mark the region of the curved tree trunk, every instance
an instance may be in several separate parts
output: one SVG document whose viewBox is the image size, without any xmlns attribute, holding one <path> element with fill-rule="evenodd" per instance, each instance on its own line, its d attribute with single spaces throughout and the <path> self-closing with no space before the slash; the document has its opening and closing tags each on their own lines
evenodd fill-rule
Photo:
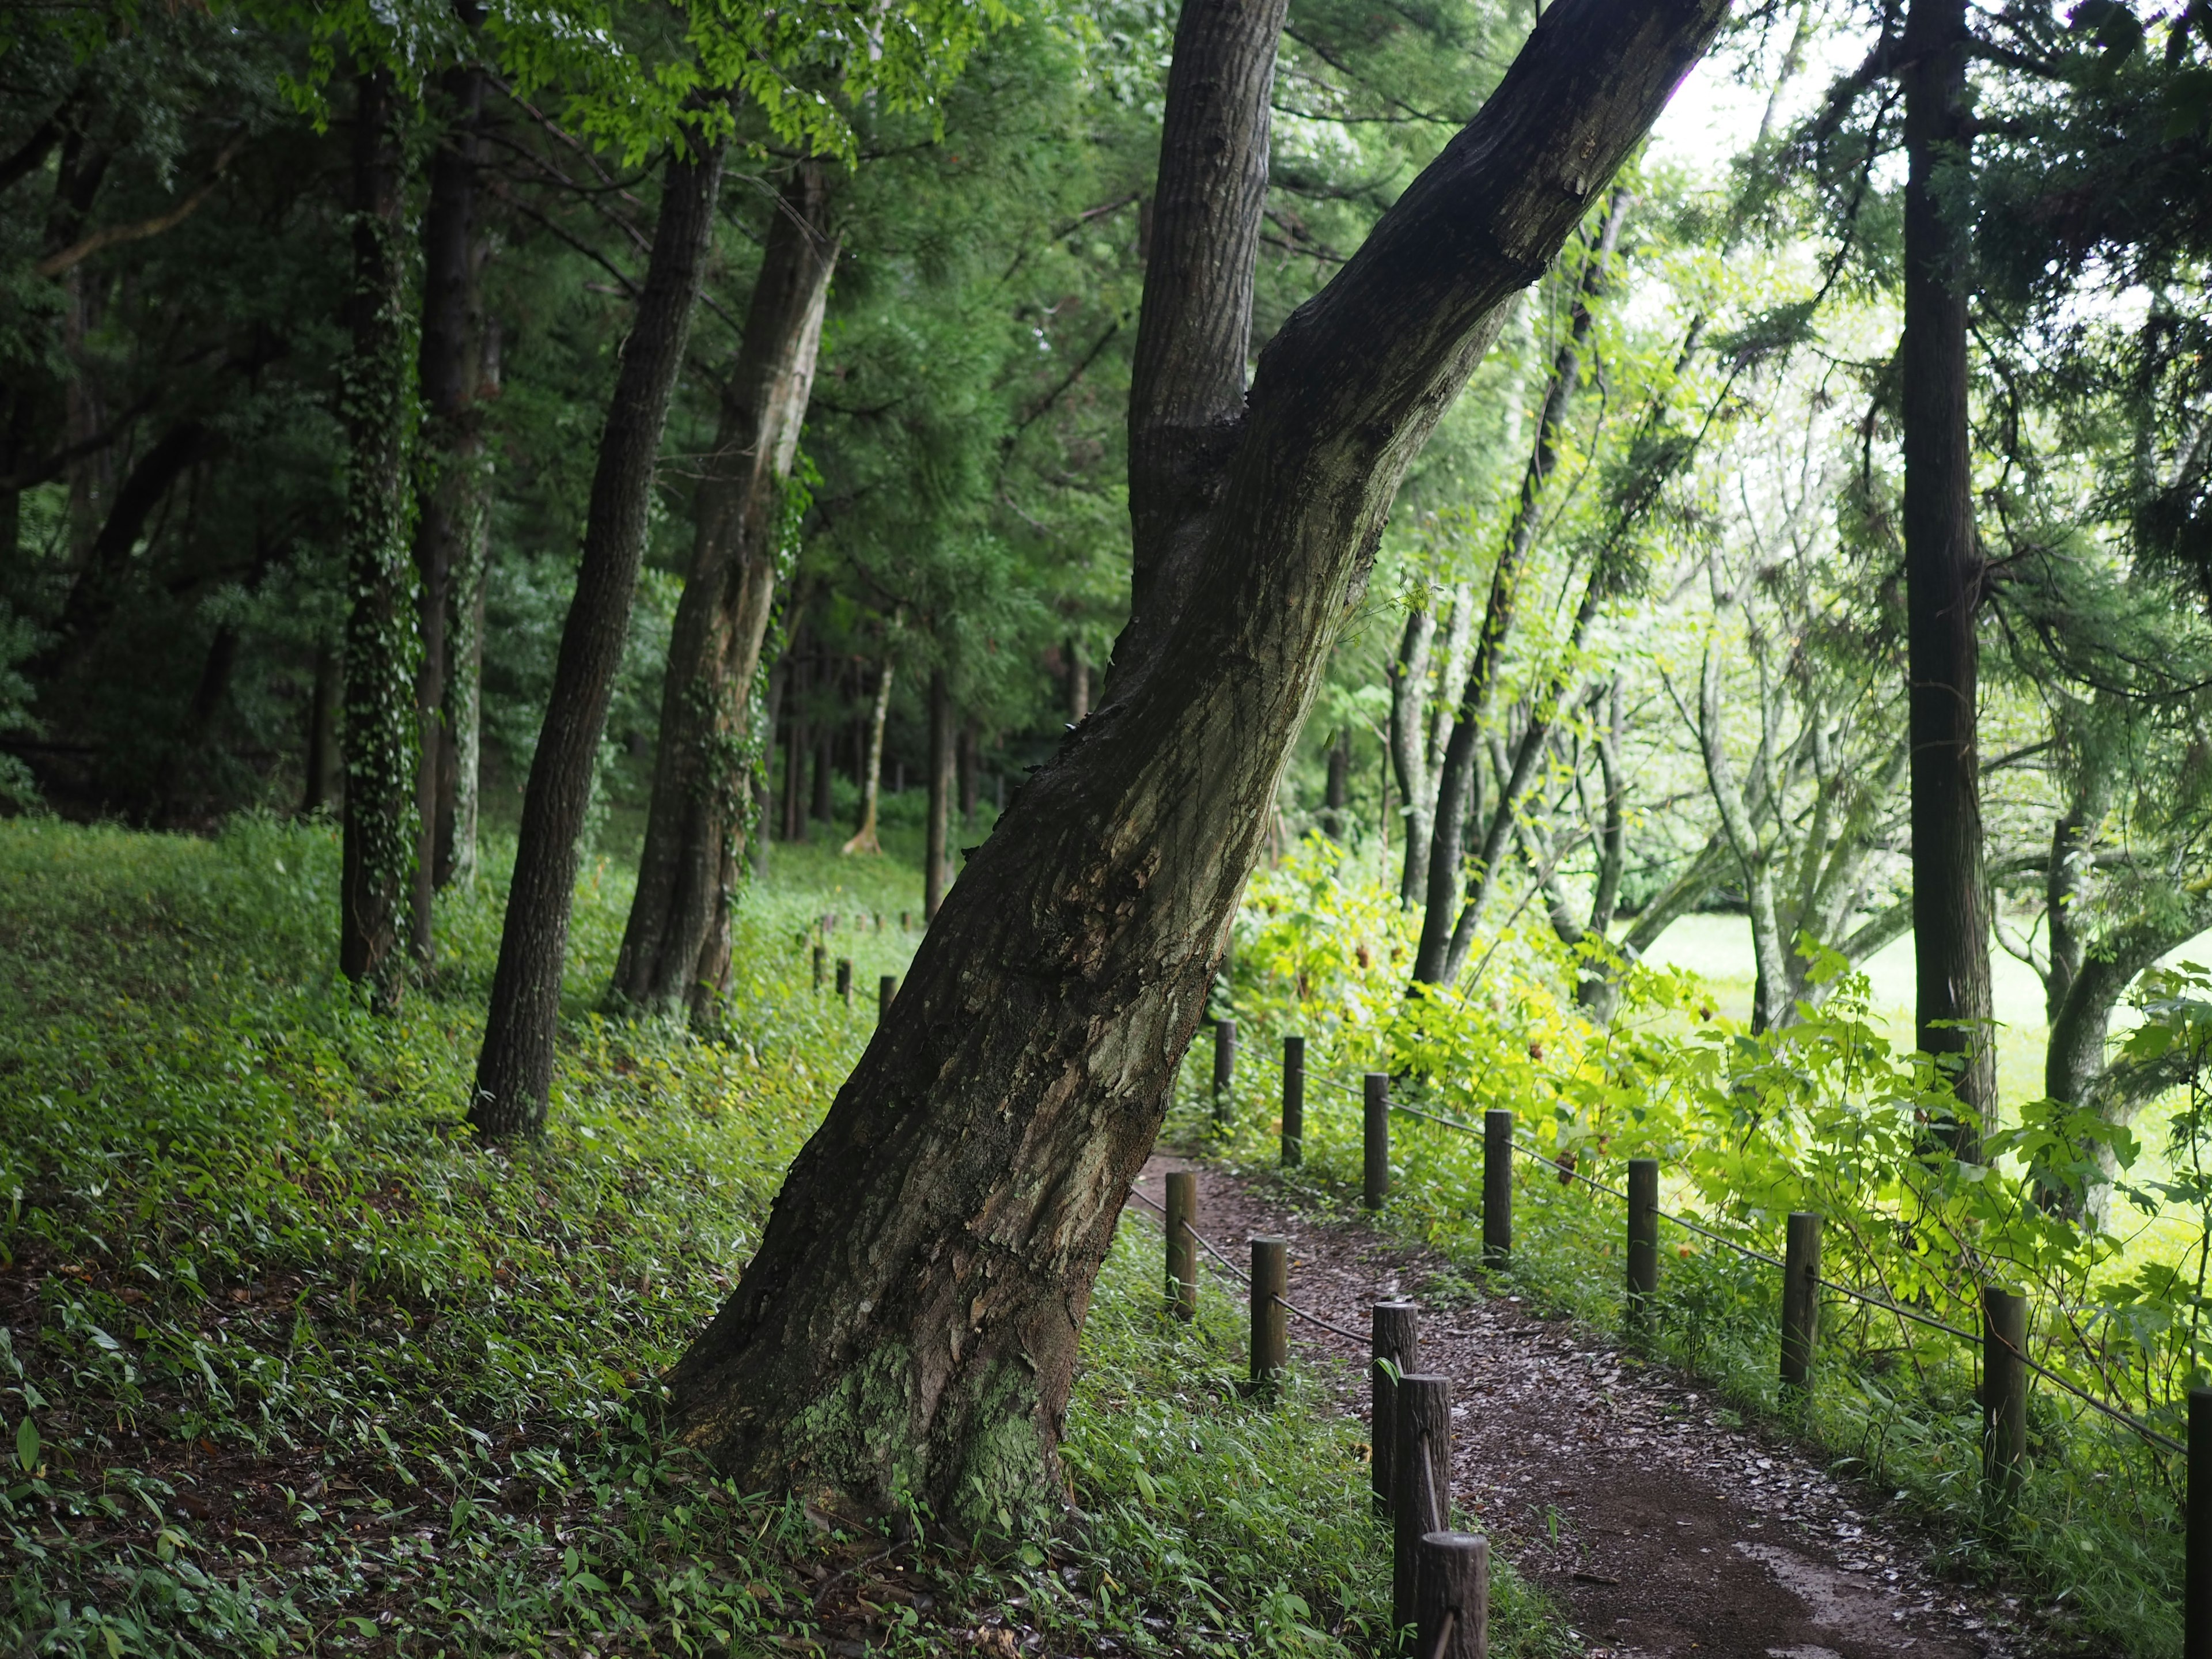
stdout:
<svg viewBox="0 0 2212 1659">
<path fill-rule="evenodd" d="M 1492 100 L 1401 198 L 1330 286 L 1297 311 L 1263 352 L 1242 421 L 1190 508 L 1197 521 L 1160 536 L 1168 560 L 1129 627 L 1141 649 L 1115 664 L 1091 718 L 1025 785 L 949 896 L 890 1015 L 788 1176 L 740 1287 L 667 1378 L 681 1438 L 751 1486 L 823 1485 L 881 1497 L 908 1492 L 961 1526 L 1052 1492 L 1058 1437 L 1093 1279 L 1198 1018 L 1280 781 L 1341 623 L 1358 599 L 1399 478 L 1526 287 L 1544 268 L 1718 27 L 1724 8 L 1697 0 L 1563 0 L 1547 14 Z M 1281 14 L 1225 0 L 1190 0 L 1176 37 L 1161 197 L 1187 170 L 1239 172 L 1207 144 L 1191 105 L 1240 96 L 1256 106 L 1249 120 L 1221 119 L 1263 167 L 1267 77 L 1224 69 L 1271 54 Z M 1164 278 L 1157 245 L 1146 312 L 1194 302 Z M 1219 362 L 1187 366 L 1210 381 Z"/>
<path fill-rule="evenodd" d="M 842 854 L 880 855 L 882 852 L 878 832 L 878 809 L 883 750 L 895 665 L 887 657 L 880 672 L 871 717 L 860 781 L 862 794 L 861 818 L 854 835 L 842 846 Z"/>
<path fill-rule="evenodd" d="M 469 1121 L 489 1138 L 536 1132 L 543 1124 L 550 1083 L 565 946 L 597 753 L 623 650 L 646 538 L 647 513 L 657 458 L 711 242 L 722 169 L 723 145 L 683 143 L 667 162 L 653 243 L 599 448 L 574 596 L 564 626 L 550 702 L 529 775 L 509 896 Z"/>
<path fill-rule="evenodd" d="M 1968 412 L 1966 239 L 1954 202 L 1954 174 L 1971 165 L 1965 0 L 1911 0 L 1903 43 L 1908 179 L 1905 209 L 1905 331 L 1900 351 L 1905 471 L 1902 512 L 1907 579 L 1909 722 L 1917 1045 L 1948 1068 L 1960 1107 L 1982 1123 L 1992 1121 L 1996 1097 L 1978 744 L 1978 614 L 1983 573 L 1974 514 Z M 1962 1159 L 1978 1156 L 1976 1125 L 1962 1121 L 1946 1127 L 1943 1137 Z"/>
<path fill-rule="evenodd" d="M 354 145 L 352 338 L 343 401 L 348 441 L 346 530 L 349 597 L 345 642 L 344 764 L 340 951 L 341 970 L 385 1007 L 397 1000 L 402 961 L 397 949 L 413 857 L 415 760 L 419 745 L 414 682 L 418 648 L 409 553 L 407 446 L 409 367 L 404 348 L 405 280 L 401 167 L 389 74 L 380 70 L 357 78 Z"/>
<path fill-rule="evenodd" d="M 475 406 L 482 309 L 475 253 L 475 201 L 485 75 L 472 64 L 452 70 L 441 79 L 448 125 L 431 163 L 428 202 L 422 230 L 424 279 L 418 374 L 428 462 L 418 495 L 414 552 L 421 658 L 417 673 L 416 848 L 411 896 L 411 945 L 417 962 L 427 968 L 434 961 L 433 903 L 440 866 L 441 775 L 451 767 L 447 726 L 454 574 L 471 578 L 470 550 L 481 538 L 485 501 L 477 468 L 483 448 Z"/>
<path fill-rule="evenodd" d="M 755 684 L 784 547 L 786 490 L 811 392 L 836 244 L 828 227 L 829 192 L 823 167 L 810 161 L 796 167 L 778 198 L 733 371 L 723 389 L 716 443 L 696 494 L 695 550 L 672 629 L 662 698 L 653 783 L 635 893 L 613 977 L 614 993 L 635 1005 L 655 1010 L 713 1000 L 727 983 L 726 911 L 742 867 L 746 802 L 756 750 L 752 719 Z"/>
</svg>

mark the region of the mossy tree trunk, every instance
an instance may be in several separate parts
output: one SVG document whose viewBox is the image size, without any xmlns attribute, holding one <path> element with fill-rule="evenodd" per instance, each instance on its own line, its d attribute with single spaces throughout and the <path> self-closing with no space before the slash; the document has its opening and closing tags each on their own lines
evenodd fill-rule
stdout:
<svg viewBox="0 0 2212 1659">
<path fill-rule="evenodd" d="M 742 867 L 755 743 L 756 679 L 787 539 L 786 493 L 809 399 L 836 243 L 830 228 L 830 188 L 825 167 L 811 161 L 796 167 L 779 196 L 733 368 L 722 389 L 717 436 L 696 493 L 694 551 L 673 626 L 664 686 L 652 793 L 636 890 L 612 980 L 617 996 L 642 1008 L 702 1007 L 721 994 L 728 972 L 727 908 Z"/>
<path fill-rule="evenodd" d="M 388 72 L 378 70 L 357 76 L 353 153 L 351 344 L 342 394 L 348 445 L 346 525 L 349 605 L 345 639 L 343 839 L 340 953 L 342 971 L 385 1006 L 398 997 L 404 960 L 398 950 L 415 848 L 415 757 L 418 746 L 414 684 L 419 649 L 409 542 L 410 332 L 406 313 L 403 183 L 393 91 Z"/>
<path fill-rule="evenodd" d="M 665 165 L 653 242 L 599 446 L 574 596 L 563 629 L 550 701 L 529 775 L 510 891 L 470 1115 L 471 1125 L 489 1139 L 535 1132 L 543 1127 L 551 1079 L 562 966 L 597 753 L 624 645 L 647 536 L 648 508 L 658 456 L 712 241 L 726 145 L 692 138 L 680 142 Z"/>
<path fill-rule="evenodd" d="M 1169 1085 L 1198 1020 L 1286 764 L 1342 623 L 1358 599 L 1399 479 L 1526 288 L 1549 263 L 1723 21 L 1718 0 L 1565 0 L 1547 11 L 1494 97 L 1385 216 L 1358 254 L 1265 348 L 1248 399 L 1241 387 L 1252 262 L 1264 182 L 1271 71 L 1282 7 L 1188 0 L 1176 33 L 1132 416 L 1132 433 L 1158 434 L 1164 408 L 1203 431 L 1208 465 L 1194 471 L 1185 447 L 1134 445 L 1130 497 L 1145 587 L 1091 716 L 1026 783 L 946 898 L 890 1012 L 787 1178 L 741 1285 L 667 1378 L 680 1438 L 750 1485 L 912 1495 L 969 1526 L 1054 1491 L 1056 1450 L 1091 1288 L 1128 1188 L 1156 1138 Z M 1143 367 L 1154 330 L 1186 343 Z"/>
</svg>

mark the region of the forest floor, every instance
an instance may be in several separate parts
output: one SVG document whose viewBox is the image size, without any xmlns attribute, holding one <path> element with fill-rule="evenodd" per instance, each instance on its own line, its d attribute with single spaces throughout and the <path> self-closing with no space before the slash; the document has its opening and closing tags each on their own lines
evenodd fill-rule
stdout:
<svg viewBox="0 0 2212 1659">
<path fill-rule="evenodd" d="M 1510 1295 L 1473 1300 L 1443 1260 L 1352 1225 L 1299 1213 L 1266 1188 L 1186 1158 L 1161 1152 L 1147 1162 L 1138 1188 L 1158 1196 L 1170 1170 L 1200 1171 L 1198 1229 L 1234 1261 L 1251 1234 L 1279 1234 L 1290 1242 L 1290 1301 L 1343 1328 L 1365 1331 L 1373 1303 L 1403 1294 L 1422 1303 L 1422 1368 L 1452 1378 L 1455 1425 L 1452 1485 L 1461 1514 L 1562 1607 L 1590 1659 L 2005 1659 L 2033 1650 L 2010 1597 L 1938 1581 L 1922 1566 L 1932 1540 L 1886 1510 L 1889 1496 L 1833 1478 L 1790 1443 L 1746 1425 L 1699 1382 Z M 1292 1318 L 1293 1354 L 1352 1364 L 1322 1364 L 1349 1416 L 1368 1415 L 1364 1346 Z M 1455 1289 L 1439 1299 L 1424 1292 L 1439 1277 Z"/>
</svg>

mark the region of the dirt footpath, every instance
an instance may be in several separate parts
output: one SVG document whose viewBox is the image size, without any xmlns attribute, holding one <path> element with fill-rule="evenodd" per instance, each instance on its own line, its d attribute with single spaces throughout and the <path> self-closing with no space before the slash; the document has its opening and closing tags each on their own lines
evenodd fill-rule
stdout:
<svg viewBox="0 0 2212 1659">
<path fill-rule="evenodd" d="M 1423 1368 L 1453 1379 L 1455 1501 L 1565 1608 L 1590 1659 L 2011 1659 L 2029 1650 L 2002 1601 L 1939 1584 L 1920 1568 L 1925 1544 L 1881 1512 L 1884 1497 L 1832 1480 L 1795 1449 L 1726 1422 L 1715 1399 L 1693 1379 L 1621 1351 L 1570 1322 L 1537 1319 L 1510 1298 L 1423 1313 Z M 1157 1202 L 1169 1170 L 1200 1171 L 1200 1231 L 1242 1266 L 1249 1235 L 1279 1233 L 1289 1241 L 1291 1300 L 1351 1330 L 1365 1331 L 1372 1303 L 1402 1293 L 1416 1299 L 1440 1259 L 1382 1242 L 1361 1228 L 1308 1221 L 1278 1206 L 1271 1195 L 1193 1161 L 1158 1154 L 1146 1165 L 1139 1188 Z M 1292 1318 L 1293 1350 L 1351 1359 L 1337 1383 L 1348 1414 L 1366 1416 L 1365 1348 Z"/>
</svg>

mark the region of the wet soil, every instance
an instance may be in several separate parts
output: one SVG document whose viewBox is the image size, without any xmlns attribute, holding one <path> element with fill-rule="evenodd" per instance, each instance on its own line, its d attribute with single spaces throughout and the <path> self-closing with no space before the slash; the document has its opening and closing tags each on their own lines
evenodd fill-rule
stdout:
<svg viewBox="0 0 2212 1659">
<path fill-rule="evenodd" d="M 1923 1568 L 1931 1543 L 1886 1509 L 1887 1497 L 1830 1476 L 1802 1449 L 1740 1421 L 1697 1380 L 1620 1348 L 1570 1320 L 1545 1318 L 1510 1297 L 1424 1310 L 1421 1367 L 1453 1379 L 1453 1499 L 1464 1515 L 1564 1608 L 1589 1659 L 2017 1659 L 2032 1650 L 2004 1598 L 1942 1583 Z M 1289 1241 L 1290 1301 L 1349 1331 L 1364 1333 L 1373 1302 L 1401 1294 L 1417 1299 L 1442 1259 L 1384 1241 L 1364 1229 L 1294 1214 L 1274 1193 L 1187 1159 L 1156 1154 L 1139 1178 L 1139 1190 L 1158 1200 L 1170 1170 L 1200 1171 L 1200 1231 L 1241 1265 L 1252 1234 L 1279 1234 Z M 1348 1362 L 1326 1367 L 1350 1415 L 1367 1416 L 1366 1346 L 1292 1318 L 1293 1353 Z"/>
</svg>

